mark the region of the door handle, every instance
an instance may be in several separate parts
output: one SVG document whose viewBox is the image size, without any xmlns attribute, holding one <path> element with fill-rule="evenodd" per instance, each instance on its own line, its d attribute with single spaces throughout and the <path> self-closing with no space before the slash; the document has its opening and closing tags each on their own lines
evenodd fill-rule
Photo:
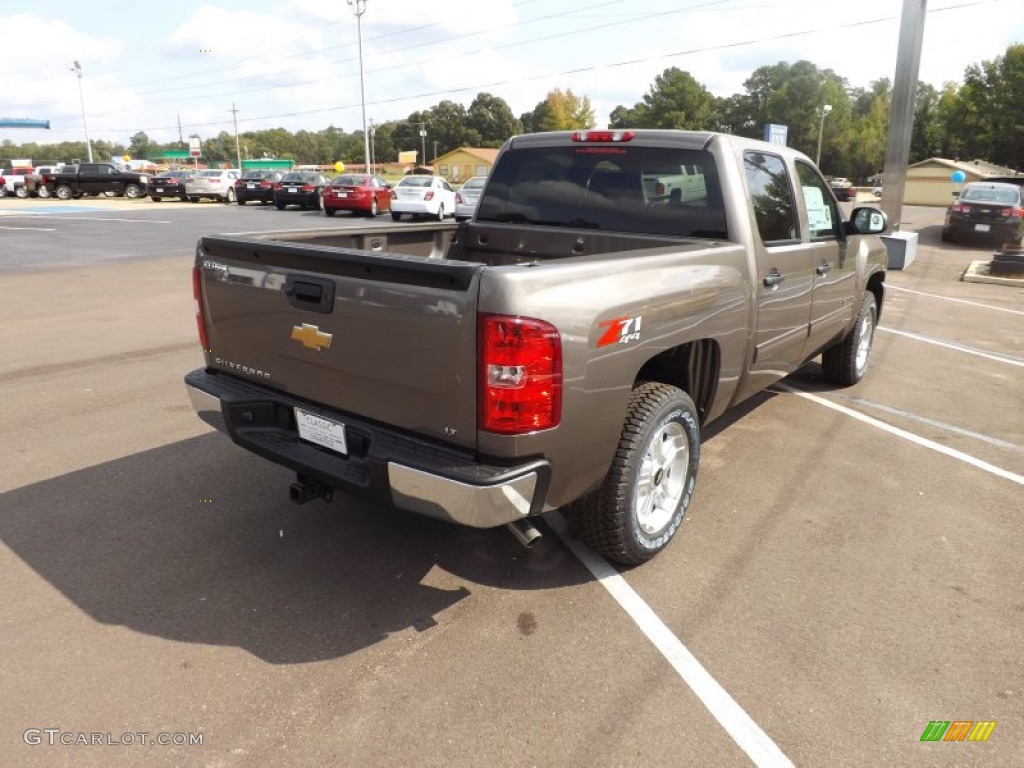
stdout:
<svg viewBox="0 0 1024 768">
<path fill-rule="evenodd" d="M 816 267 L 816 273 L 821 276 L 826 274 L 831 271 L 832 267 L 828 262 L 824 261 Z"/>
<path fill-rule="evenodd" d="M 784 277 L 776 268 L 772 268 L 769 272 L 769 274 L 763 278 L 763 285 L 770 288 L 774 287 L 784 281 Z"/>
</svg>

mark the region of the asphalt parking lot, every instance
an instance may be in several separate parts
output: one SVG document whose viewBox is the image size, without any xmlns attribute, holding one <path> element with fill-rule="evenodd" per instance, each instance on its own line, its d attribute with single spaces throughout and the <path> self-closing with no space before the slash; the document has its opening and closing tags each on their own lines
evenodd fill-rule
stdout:
<svg viewBox="0 0 1024 768">
<path fill-rule="evenodd" d="M 210 232 L 364 226 L 367 220 L 263 207 L 97 199 L 76 202 L 0 199 L 0 390 L 4 404 L 0 438 L 0 576 L 8 598 L 2 619 L 0 764 L 26 766 L 500 765 L 593 766 L 1017 766 L 1024 751 L 1024 383 L 1024 286 L 964 283 L 959 275 L 991 247 L 940 243 L 941 210 L 908 207 L 902 228 L 919 232 L 918 259 L 905 271 L 891 271 L 869 376 L 849 390 L 827 387 L 815 361 L 707 429 L 692 511 L 673 545 L 647 565 L 619 572 L 587 552 L 552 518 L 540 545 L 525 551 L 505 530 L 471 531 L 338 496 L 330 503 L 294 507 L 286 497 L 292 474 L 236 448 L 193 416 L 182 376 L 201 364 L 189 278 L 195 239 Z M 932 720 L 997 722 L 987 742 L 921 742 Z"/>
</svg>

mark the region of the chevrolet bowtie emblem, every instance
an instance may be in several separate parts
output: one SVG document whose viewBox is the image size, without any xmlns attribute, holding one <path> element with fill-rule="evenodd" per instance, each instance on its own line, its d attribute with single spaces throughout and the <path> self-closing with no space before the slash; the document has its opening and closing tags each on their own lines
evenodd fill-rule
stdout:
<svg viewBox="0 0 1024 768">
<path fill-rule="evenodd" d="M 292 332 L 290 338 L 300 342 L 304 347 L 319 351 L 323 348 L 329 348 L 332 340 L 332 334 L 321 332 L 317 326 L 304 323 L 298 326 L 293 326 Z"/>
</svg>

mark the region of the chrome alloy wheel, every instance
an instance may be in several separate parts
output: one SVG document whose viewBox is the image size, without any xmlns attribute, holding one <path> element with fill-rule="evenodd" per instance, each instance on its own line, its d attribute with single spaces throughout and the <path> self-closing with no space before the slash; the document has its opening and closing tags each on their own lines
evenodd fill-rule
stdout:
<svg viewBox="0 0 1024 768">
<path fill-rule="evenodd" d="M 689 446 L 686 433 L 681 425 L 675 422 L 670 422 L 654 435 L 643 458 L 637 480 L 633 506 L 639 526 L 644 533 L 653 536 L 662 530 L 673 517 L 683 496 L 689 461 Z"/>
<path fill-rule="evenodd" d="M 856 351 L 855 361 L 856 371 L 863 372 L 866 368 L 872 344 L 874 328 L 874 313 L 869 311 L 862 317 L 858 331 L 858 343 Z"/>
</svg>

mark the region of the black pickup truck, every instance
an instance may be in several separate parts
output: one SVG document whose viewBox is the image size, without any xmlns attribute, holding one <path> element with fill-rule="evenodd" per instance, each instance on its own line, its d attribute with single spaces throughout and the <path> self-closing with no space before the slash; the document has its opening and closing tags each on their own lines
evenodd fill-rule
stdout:
<svg viewBox="0 0 1024 768">
<path fill-rule="evenodd" d="M 80 165 L 66 167 L 57 173 L 44 176 L 43 181 L 48 191 L 58 199 L 65 200 L 80 197 L 84 194 L 105 194 L 115 196 L 123 195 L 130 198 L 138 198 L 146 196 L 147 175 L 120 169 L 112 164 L 100 163 L 85 163 Z"/>
</svg>

